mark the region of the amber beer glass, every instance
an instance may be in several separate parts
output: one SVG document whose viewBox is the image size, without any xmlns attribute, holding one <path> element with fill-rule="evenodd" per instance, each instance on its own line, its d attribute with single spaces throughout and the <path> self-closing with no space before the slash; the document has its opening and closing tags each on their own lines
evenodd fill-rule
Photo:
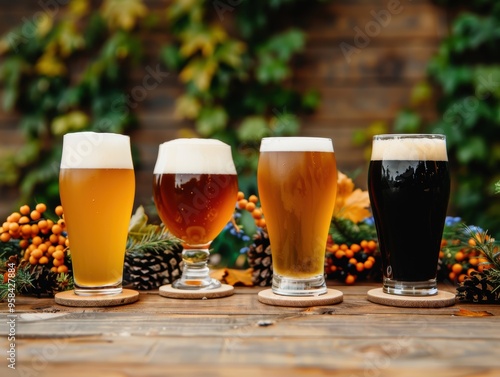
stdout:
<svg viewBox="0 0 500 377">
<path fill-rule="evenodd" d="M 272 291 L 276 294 L 295 296 L 319 295 L 327 292 L 324 276 L 325 249 L 336 197 L 337 179 L 336 161 L 332 141 L 327 138 L 295 137 L 271 137 L 262 139 L 258 167 L 258 190 L 270 239 L 273 264 L 273 276 Z"/>
<path fill-rule="evenodd" d="M 448 164 L 445 135 L 408 135 L 374 135 L 372 153 L 368 175 L 369 194 L 382 257 L 383 279 L 383 292 L 401 295 L 426 296 L 433 295 L 438 293 L 436 280 L 438 261 L 450 190 L 450 176 Z"/>
<path fill-rule="evenodd" d="M 122 292 L 122 280 L 124 260 L 129 224 L 133 206 L 135 190 L 135 181 L 129 136 L 108 133 L 78 132 L 64 135 L 63 148 L 59 180 L 61 203 L 64 209 L 64 217 L 67 227 L 75 285 L 75 293 L 79 295 L 106 294 L 114 294 Z"/>
<path fill-rule="evenodd" d="M 154 170 L 153 191 L 155 204 L 161 219 L 170 232 L 184 242 L 182 276 L 171 285 L 175 288 L 192 290 L 217 288 L 221 285 L 219 281 L 210 277 L 207 264 L 209 256 L 209 246 L 213 240 L 230 220 L 235 208 L 237 198 L 238 186 L 236 171 L 232 158 L 230 146 L 218 140 L 187 138 L 171 140 L 160 145 L 156 164 Z"/>
</svg>

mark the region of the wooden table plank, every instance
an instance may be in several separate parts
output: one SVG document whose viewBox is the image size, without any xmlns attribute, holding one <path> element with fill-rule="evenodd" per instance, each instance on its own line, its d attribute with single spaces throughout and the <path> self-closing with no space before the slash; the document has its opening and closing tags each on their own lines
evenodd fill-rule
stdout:
<svg viewBox="0 0 500 377">
<path fill-rule="evenodd" d="M 366 292 L 377 285 L 368 285 L 335 286 L 344 292 L 344 302 L 337 305 L 306 308 L 273 307 L 259 303 L 256 295 L 260 288 L 236 288 L 236 295 L 218 300 L 177 300 L 160 297 L 156 291 L 142 292 L 139 302 L 130 305 L 106 308 L 71 308 L 58 305 L 51 298 L 16 297 L 16 372 L 23 376 L 77 376 L 84 375 L 129 376 L 133 375 L 150 376 L 251 376 L 259 375 L 316 376 L 398 376 L 409 377 L 427 374 L 434 376 L 500 376 L 500 306 L 457 303 L 454 307 L 431 309 L 397 308 L 374 304 L 366 300 Z M 492 315 L 481 317 L 459 316 L 460 308 L 475 312 L 486 311 Z M 6 321 L 1 321 L 0 331 L 3 344 L 9 329 Z M 445 290 L 453 291 L 453 287 L 442 286 Z M 1 306 L 0 311 L 6 314 L 6 306 Z"/>
</svg>

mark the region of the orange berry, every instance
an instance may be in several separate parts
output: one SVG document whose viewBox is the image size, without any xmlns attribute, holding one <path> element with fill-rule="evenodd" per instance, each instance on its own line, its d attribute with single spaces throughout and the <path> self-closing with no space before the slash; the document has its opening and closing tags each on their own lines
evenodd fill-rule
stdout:
<svg viewBox="0 0 500 377">
<path fill-rule="evenodd" d="M 256 219 L 256 225 L 261 228 L 264 228 L 266 225 L 265 219 L 263 218 L 259 219 Z M 69 246 L 68 244 L 67 246 Z M 68 243 L 68 240 L 67 241 Z"/>
<path fill-rule="evenodd" d="M 455 280 L 456 278 L 456 274 L 454 272 L 450 272 L 449 275 L 448 274 L 450 280 Z"/>
<path fill-rule="evenodd" d="M 468 240 L 468 242 L 469 246 L 474 247 L 476 246 L 476 242 L 475 240 L 471 238 L 471 239 Z"/>
<path fill-rule="evenodd" d="M 262 210 L 261 210 L 257 208 L 252 211 L 252 217 L 255 219 L 260 219 L 262 216 Z"/>
<path fill-rule="evenodd" d="M 351 249 L 347 249 L 346 251 L 345 249 L 345 254 L 347 258 L 352 258 L 354 257 L 354 253 Z"/>
<path fill-rule="evenodd" d="M 43 203 L 38 203 L 36 206 L 36 210 L 41 213 L 45 212 L 47 208 L 45 204 Z"/>
<path fill-rule="evenodd" d="M 19 245 L 22 249 L 26 249 L 29 245 L 29 241 L 26 239 L 22 239 L 24 240 L 20 240 Z"/>
<path fill-rule="evenodd" d="M 462 251 L 458 251 L 455 255 L 455 260 L 458 262 L 460 262 L 464 260 L 465 256 L 463 252 Z"/>
<path fill-rule="evenodd" d="M 354 283 L 356 279 L 356 277 L 354 275 L 348 274 L 345 280 L 345 283 L 348 284 L 354 284 Z"/>
<path fill-rule="evenodd" d="M 35 210 L 33 210 L 30 214 L 31 219 L 35 221 L 40 219 L 41 217 L 41 213 L 39 211 Z"/>
<path fill-rule="evenodd" d="M 377 245 L 375 241 L 374 240 L 370 240 L 370 242 L 369 240 L 367 246 L 370 251 L 375 251 L 377 249 Z"/>
<path fill-rule="evenodd" d="M 364 263 L 360 262 L 356 263 L 356 269 L 358 272 L 362 272 L 364 269 Z"/>
<path fill-rule="evenodd" d="M 64 258 L 64 252 L 61 250 L 56 250 L 58 251 L 53 251 L 52 256 L 55 259 L 59 260 L 63 260 Z"/>
<path fill-rule="evenodd" d="M 20 207 L 20 213 L 23 215 L 28 215 L 30 212 L 30 207 L 28 205 L 24 205 Z"/>
<path fill-rule="evenodd" d="M 256 208 L 256 207 L 255 203 L 251 202 L 248 202 L 245 208 L 248 212 L 251 212 L 255 210 Z"/>
<path fill-rule="evenodd" d="M 341 244 L 339 248 L 342 250 L 346 251 L 348 248 L 349 247 L 345 244 Z"/>
<path fill-rule="evenodd" d="M 360 251 L 361 250 L 361 246 L 357 244 L 352 244 L 350 247 L 351 250 L 355 253 Z"/>
<path fill-rule="evenodd" d="M 32 256 L 30 256 L 29 259 L 29 263 L 33 265 L 37 264 L 38 263 L 38 259 Z"/>
<path fill-rule="evenodd" d="M 242 199 L 238 201 L 238 207 L 241 209 L 245 209 L 247 204 L 248 204 L 248 201 L 246 199 Z"/>
<path fill-rule="evenodd" d="M 58 242 L 59 245 L 65 245 L 66 239 L 67 238 L 61 235 L 59 235 Z"/>
<path fill-rule="evenodd" d="M 54 273 L 58 273 L 57 272 L 58 267 L 54 266 L 52 267 L 51 267 L 50 271 Z"/>
<path fill-rule="evenodd" d="M 58 224 L 54 224 L 51 229 L 53 234 L 58 235 L 58 234 L 62 233 L 62 227 Z"/>
<path fill-rule="evenodd" d="M 11 239 L 11 235 L 7 232 L 5 232 L 0 235 L 0 240 L 3 242 L 7 242 Z"/>
<path fill-rule="evenodd" d="M 39 232 L 39 226 L 36 224 L 32 224 L 31 227 L 31 231 L 32 235 L 36 236 Z"/>
<path fill-rule="evenodd" d="M 240 190 L 237 194 L 237 201 L 238 201 L 242 200 L 245 196 L 245 194 L 241 191 Z"/>
<path fill-rule="evenodd" d="M 20 227 L 21 234 L 29 237 L 30 235 L 31 237 L 31 225 L 27 224 L 25 224 Z"/>
<path fill-rule="evenodd" d="M 444 252 L 443 251 L 439 251 L 439 258 L 442 259 L 444 258 Z"/>
<path fill-rule="evenodd" d="M 457 263 L 456 263 L 452 265 L 451 270 L 453 272 L 456 274 L 460 274 L 458 273 L 462 272 L 463 266 L 461 264 Z"/>
<path fill-rule="evenodd" d="M 335 257 L 338 259 L 340 259 L 345 256 L 345 252 L 344 251 L 339 249 L 339 251 L 338 249 L 335 253 Z"/>
<path fill-rule="evenodd" d="M 330 250 L 333 252 L 337 252 L 335 251 L 339 250 L 339 245 L 337 244 L 333 244 L 330 248 Z"/>
<path fill-rule="evenodd" d="M 20 227 L 20 225 L 18 223 L 14 222 L 15 223 L 10 223 L 9 226 L 9 232 L 13 232 L 14 233 L 19 231 Z"/>
<path fill-rule="evenodd" d="M 40 230 L 43 230 L 48 228 L 48 224 L 47 220 L 43 219 L 39 221 L 38 224 L 37 224 Z"/>
<path fill-rule="evenodd" d="M 372 261 L 368 259 L 369 260 L 367 260 L 362 264 L 364 264 L 364 268 L 367 269 L 371 269 L 373 267 L 373 263 Z"/>
<path fill-rule="evenodd" d="M 40 236 L 35 236 L 34 238 L 33 236 L 32 243 L 33 245 L 37 246 L 41 244 L 42 244 L 42 240 Z"/>
<path fill-rule="evenodd" d="M 58 267 L 64 264 L 64 260 L 62 259 L 53 259 L 53 261 L 52 262 L 55 267 Z"/>
<path fill-rule="evenodd" d="M 58 267 L 57 270 L 58 273 L 67 273 L 68 271 L 68 267 L 66 265 L 62 265 Z"/>
<path fill-rule="evenodd" d="M 18 222 L 21 217 L 21 214 L 17 212 L 13 212 L 7 219 L 7 221 L 11 223 L 14 222 Z"/>
<path fill-rule="evenodd" d="M 337 269 L 338 268 L 334 265 L 331 265 L 329 268 L 331 272 L 335 272 Z"/>
<path fill-rule="evenodd" d="M 461 283 L 464 281 L 467 275 L 465 274 L 460 274 L 458 278 L 458 281 Z"/>
<path fill-rule="evenodd" d="M 38 259 L 42 257 L 43 255 L 43 251 L 38 248 L 34 249 L 31 253 L 31 256 Z"/>
<path fill-rule="evenodd" d="M 49 237 L 50 242 L 53 244 L 57 244 L 59 240 L 59 239 L 58 235 L 55 234 L 51 234 Z"/>
<path fill-rule="evenodd" d="M 467 275 L 470 276 L 471 276 L 472 272 L 475 272 L 476 270 L 472 268 L 469 268 L 467 271 Z"/>
<path fill-rule="evenodd" d="M 46 256 L 42 256 L 38 261 L 39 264 L 48 264 L 49 260 Z"/>
<path fill-rule="evenodd" d="M 349 261 L 350 264 L 356 265 L 358 262 L 355 258 L 350 258 Z"/>
<path fill-rule="evenodd" d="M 360 243 L 360 245 L 363 249 L 367 249 L 368 241 L 366 240 L 362 240 Z"/>
<path fill-rule="evenodd" d="M 62 216 L 63 214 L 63 207 L 60 205 L 55 208 L 55 212 L 57 216 Z"/>
<path fill-rule="evenodd" d="M 248 199 L 248 201 L 254 203 L 255 205 L 258 201 L 258 197 L 255 195 L 250 195 Z"/>
<path fill-rule="evenodd" d="M 18 220 L 19 224 L 28 224 L 30 222 L 30 218 L 27 216 L 23 216 Z"/>
<path fill-rule="evenodd" d="M 477 258 L 471 258 L 470 257 L 469 262 L 472 266 L 477 266 L 479 262 Z"/>
</svg>

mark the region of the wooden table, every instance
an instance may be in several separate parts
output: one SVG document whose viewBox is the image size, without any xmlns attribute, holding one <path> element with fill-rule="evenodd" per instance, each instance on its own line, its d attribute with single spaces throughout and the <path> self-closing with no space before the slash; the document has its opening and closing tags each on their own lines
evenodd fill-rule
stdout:
<svg viewBox="0 0 500 377">
<path fill-rule="evenodd" d="M 398 308 L 373 304 L 366 300 L 366 291 L 378 285 L 333 286 L 345 294 L 343 303 L 329 306 L 304 308 L 275 307 L 262 304 L 256 299 L 259 288 L 237 288 L 233 296 L 221 299 L 193 300 L 166 299 L 155 292 L 142 292 L 138 302 L 124 306 L 105 308 L 71 308 L 58 305 L 48 298 L 16 297 L 16 322 L 15 333 L 16 371 L 8 369 L 4 351 L 10 326 L 1 320 L 2 354 L 0 376 L 18 375 L 23 376 L 211 376 L 345 376 L 349 377 L 410 376 L 500 376 L 500 306 L 459 303 L 451 307 L 432 309 Z M 7 315 L 6 304 L 2 303 L 1 310 L 5 319 Z M 490 316 L 478 316 L 483 311 L 489 312 Z M 465 310 L 475 316 L 463 316 Z M 454 287 L 440 287 L 453 292 Z"/>
</svg>

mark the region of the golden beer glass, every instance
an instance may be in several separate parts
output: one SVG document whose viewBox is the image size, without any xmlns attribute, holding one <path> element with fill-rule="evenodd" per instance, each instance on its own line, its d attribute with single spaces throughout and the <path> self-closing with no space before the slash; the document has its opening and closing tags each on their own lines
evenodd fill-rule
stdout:
<svg viewBox="0 0 500 377">
<path fill-rule="evenodd" d="M 297 137 L 272 137 L 262 139 L 258 167 L 258 188 L 271 244 L 273 267 L 273 275 L 272 292 L 279 295 L 298 296 L 311 296 L 323 294 L 327 292 L 324 274 L 325 251 L 328 233 L 335 204 L 337 184 L 337 173 L 336 160 L 331 139 L 325 138 Z"/>
<path fill-rule="evenodd" d="M 210 255 L 209 247 L 214 238 L 219 234 L 230 219 L 234 211 L 237 198 L 238 186 L 236 170 L 233 161 L 230 146 L 218 140 L 193 138 L 171 140 L 160 145 L 154 172 L 153 191 L 155 204 L 161 219 L 171 233 L 183 241 L 183 272 L 181 277 L 172 284 L 173 288 L 189 290 L 213 289 L 222 286 L 219 281 L 210 277 L 207 263 Z"/>
<path fill-rule="evenodd" d="M 78 132 L 64 135 L 62 156 L 59 179 L 61 203 L 64 209 L 64 218 L 66 222 L 72 262 L 76 295 L 113 294 L 121 293 L 124 261 L 129 224 L 133 206 L 135 191 L 135 180 L 129 136 L 108 133 Z"/>
</svg>

